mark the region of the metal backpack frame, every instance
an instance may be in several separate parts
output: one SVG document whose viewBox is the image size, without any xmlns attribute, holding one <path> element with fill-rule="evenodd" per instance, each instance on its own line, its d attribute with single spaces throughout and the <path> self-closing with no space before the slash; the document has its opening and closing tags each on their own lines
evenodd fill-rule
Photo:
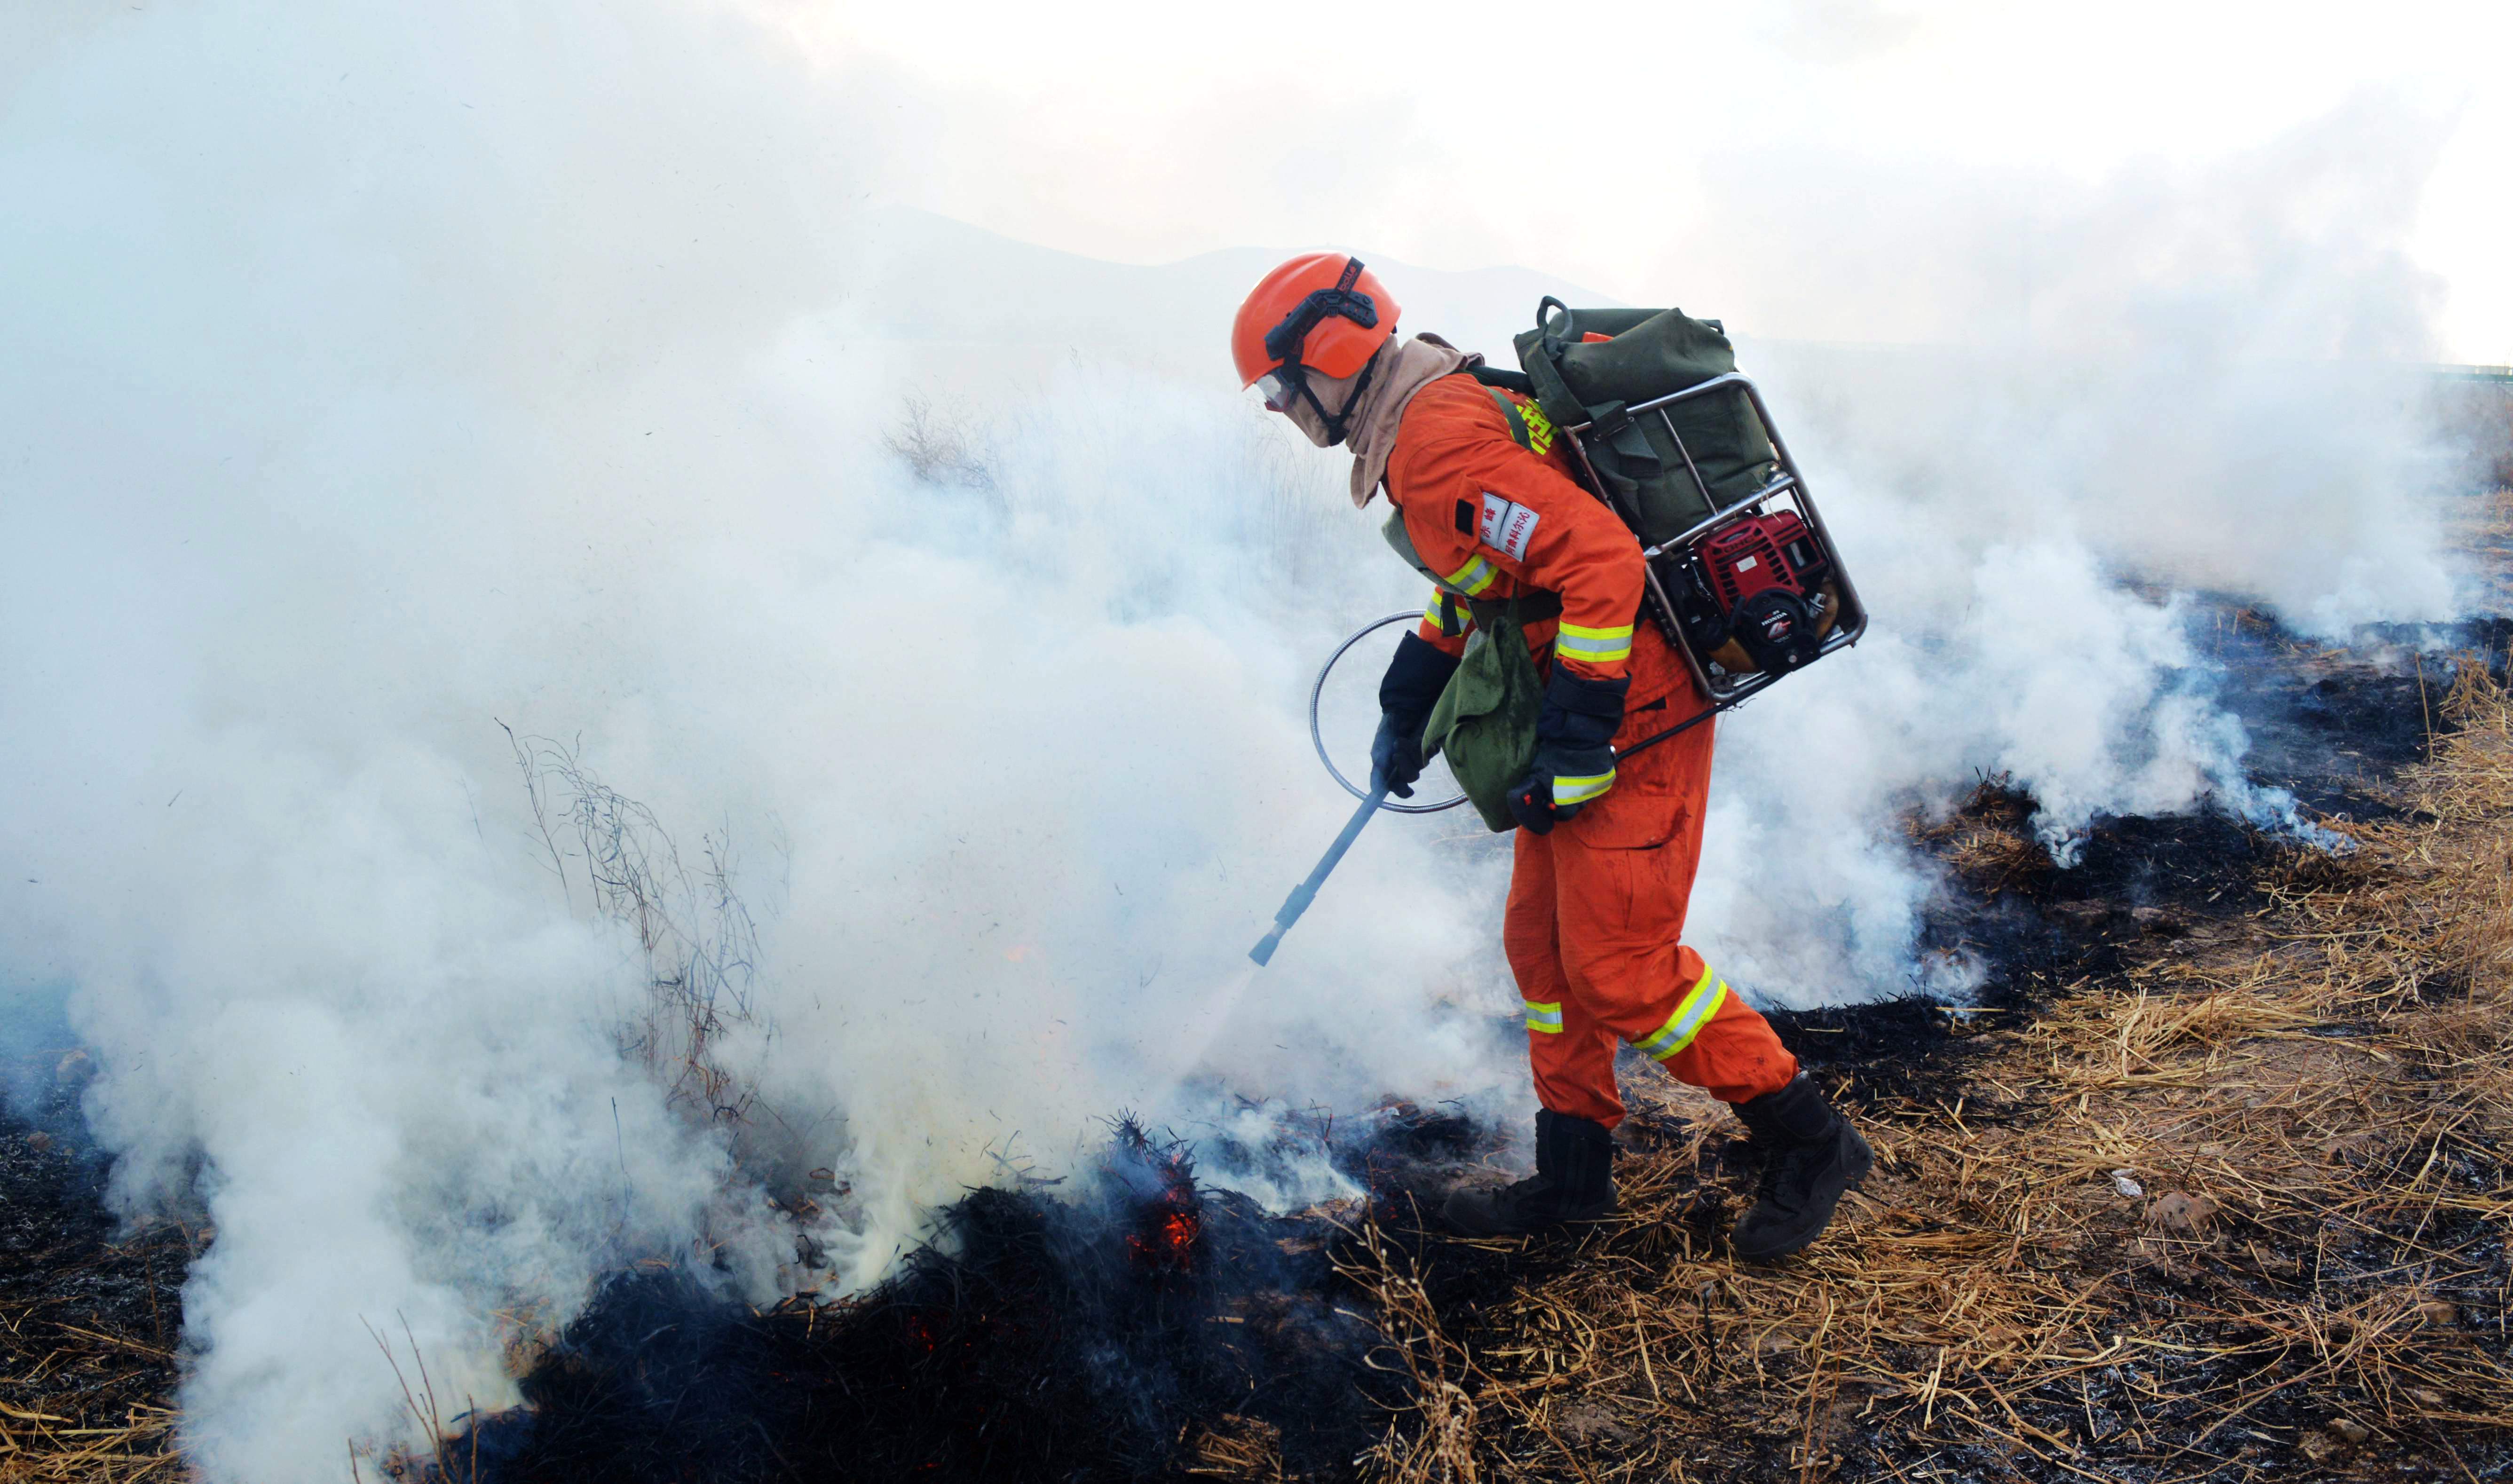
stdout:
<svg viewBox="0 0 2513 1484">
<path fill-rule="evenodd" d="M 1783 676 L 1761 670 L 1734 675 L 1692 644 L 1665 582 L 1670 569 L 1679 581 L 1691 580 L 1683 569 L 1696 543 L 1740 520 L 1760 513 L 1775 501 L 1782 501 L 1802 517 L 1831 569 L 1840 602 L 1832 630 L 1818 643 L 1816 660 L 1855 644 L 1867 628 L 1867 615 L 1792 456 L 1753 382 L 1740 373 L 1730 372 L 1625 409 L 1627 419 L 1656 415 L 1711 514 L 1673 538 L 1643 549 L 1650 614 L 1690 667 L 1695 681 L 1717 710 L 1737 705 Z M 1683 402 L 1732 389 L 1744 395 L 1772 444 L 1777 473 L 1758 490 L 1724 507 L 1718 504 L 1667 410 Z M 1609 495 L 1589 453 L 1589 439 L 1603 436 L 1594 419 L 1560 429 L 1569 435 L 1587 488 L 1630 526 L 1636 526 L 1632 512 L 1621 510 Z"/>
</svg>

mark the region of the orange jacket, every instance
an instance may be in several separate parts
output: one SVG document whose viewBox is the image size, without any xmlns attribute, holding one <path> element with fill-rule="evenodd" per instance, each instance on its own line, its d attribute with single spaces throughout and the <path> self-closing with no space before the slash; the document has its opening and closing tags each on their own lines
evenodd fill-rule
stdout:
<svg viewBox="0 0 2513 1484">
<path fill-rule="evenodd" d="M 1571 478 L 1567 451 L 1532 400 L 1501 392 L 1521 413 L 1533 450 L 1521 447 L 1492 391 L 1465 375 L 1451 375 L 1425 385 L 1406 407 L 1386 468 L 1385 485 L 1416 553 L 1449 589 L 1483 599 L 1502 599 L 1537 588 L 1560 594 L 1561 619 L 1527 624 L 1528 642 L 1540 653 L 1551 642 L 1558 660 L 1585 678 L 1614 679 L 1625 676 L 1644 587 L 1644 566 L 1637 539 L 1612 510 Z M 1443 633 L 1437 593 L 1419 630 L 1422 638 L 1454 656 L 1463 651 L 1464 636 Z"/>
</svg>

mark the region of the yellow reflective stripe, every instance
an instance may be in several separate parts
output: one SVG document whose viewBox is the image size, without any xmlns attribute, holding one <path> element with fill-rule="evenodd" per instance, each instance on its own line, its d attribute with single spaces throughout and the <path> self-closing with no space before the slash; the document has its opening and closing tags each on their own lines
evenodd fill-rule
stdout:
<svg viewBox="0 0 2513 1484">
<path fill-rule="evenodd" d="M 1629 658 L 1634 630 L 1630 624 L 1608 628 L 1594 628 L 1566 622 L 1559 624 L 1556 642 L 1557 654 L 1591 663 L 1625 661 Z"/>
<path fill-rule="evenodd" d="M 1525 1001 L 1526 1017 L 1526 1028 L 1531 1031 L 1546 1033 L 1561 1033 L 1564 1028 L 1561 1005 L 1557 1002 L 1540 1002 Z"/>
<path fill-rule="evenodd" d="M 1451 637 L 1445 624 L 1442 611 L 1444 599 L 1449 595 L 1436 587 L 1423 615 L 1423 622 L 1446 636 Z M 1471 612 L 1460 603 L 1455 610 L 1459 634 L 1472 630 L 1474 622 Z"/>
<path fill-rule="evenodd" d="M 1478 595 L 1491 585 L 1497 575 L 1496 571 L 1480 556 L 1474 556 L 1466 564 L 1444 580 L 1447 583 L 1467 596 Z"/>
<path fill-rule="evenodd" d="M 1699 1030 L 1716 1013 L 1729 992 L 1726 983 L 1706 967 L 1702 977 L 1681 1002 L 1666 1023 L 1650 1036 L 1633 1043 L 1638 1050 L 1655 1059 L 1664 1061 L 1681 1053 L 1693 1042 Z"/>
<path fill-rule="evenodd" d="M 1516 408 L 1526 431 L 1528 449 L 1539 456 L 1547 455 L 1555 436 L 1555 427 L 1536 402 L 1531 400 Z"/>
<path fill-rule="evenodd" d="M 1552 781 L 1552 802 L 1557 806 L 1584 803 L 1604 794 L 1613 786 L 1616 779 L 1615 769 L 1610 767 L 1600 775 L 1580 777 L 1554 777 Z"/>
</svg>

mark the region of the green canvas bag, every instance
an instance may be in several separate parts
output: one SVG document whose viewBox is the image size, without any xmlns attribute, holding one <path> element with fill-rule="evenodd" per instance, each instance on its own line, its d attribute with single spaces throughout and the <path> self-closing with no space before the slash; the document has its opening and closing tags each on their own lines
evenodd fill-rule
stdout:
<svg viewBox="0 0 2513 1484">
<path fill-rule="evenodd" d="M 1766 486 L 1777 471 L 1773 444 L 1741 389 L 1729 388 L 1635 417 L 1629 409 L 1735 370 L 1734 350 L 1719 321 L 1695 319 L 1676 309 L 1571 309 L 1549 296 L 1538 305 L 1538 327 L 1515 337 L 1514 347 L 1543 414 L 1560 429 L 1588 424 L 1580 441 L 1605 494 L 1647 547 L 1668 541 L 1711 515 L 1701 485 L 1723 508 Z M 1686 465 L 1686 453 L 1701 477 L 1698 485 Z"/>
<path fill-rule="evenodd" d="M 1421 742 L 1425 757 L 1444 752 L 1453 775 L 1492 831 L 1504 832 L 1518 827 L 1506 801 L 1509 788 L 1530 774 L 1534 761 L 1543 689 L 1526 640 L 1515 601 L 1493 604 L 1489 613 L 1479 614 L 1459 664 L 1427 721 Z"/>
<path fill-rule="evenodd" d="M 1392 509 L 1382 527 L 1382 538 L 1401 558 L 1434 583 L 1451 606 L 1439 619 L 1446 632 L 1456 633 L 1460 614 L 1473 617 L 1463 655 L 1425 726 L 1421 742 L 1424 758 L 1446 753 L 1454 777 L 1494 832 L 1517 828 L 1506 803 L 1507 790 L 1532 771 L 1543 687 L 1525 637 L 1524 624 L 1560 617 L 1560 595 L 1535 588 L 1509 599 L 1490 600 L 1469 596 L 1443 579 L 1422 559 L 1404 528 L 1402 510 Z"/>
</svg>

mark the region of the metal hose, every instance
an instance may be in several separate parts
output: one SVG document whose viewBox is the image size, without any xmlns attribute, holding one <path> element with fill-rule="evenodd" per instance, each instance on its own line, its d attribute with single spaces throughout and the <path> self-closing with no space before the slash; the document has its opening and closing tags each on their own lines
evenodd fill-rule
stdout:
<svg viewBox="0 0 2513 1484">
<path fill-rule="evenodd" d="M 1337 770 L 1324 743 L 1320 712 L 1323 689 L 1333 668 L 1348 651 L 1371 633 L 1394 623 L 1418 622 L 1420 613 L 1397 613 L 1370 622 L 1350 635 L 1333 652 L 1321 667 L 1313 684 L 1309 706 L 1309 722 L 1314 747 L 1321 762 L 1338 784 L 1356 800 L 1372 797 L 1371 792 L 1351 782 Z M 1387 800 L 1380 790 L 1378 808 L 1402 814 L 1422 815 L 1446 811 L 1467 801 L 1467 795 L 1461 790 L 1453 798 L 1437 803 L 1401 803 Z"/>
</svg>

